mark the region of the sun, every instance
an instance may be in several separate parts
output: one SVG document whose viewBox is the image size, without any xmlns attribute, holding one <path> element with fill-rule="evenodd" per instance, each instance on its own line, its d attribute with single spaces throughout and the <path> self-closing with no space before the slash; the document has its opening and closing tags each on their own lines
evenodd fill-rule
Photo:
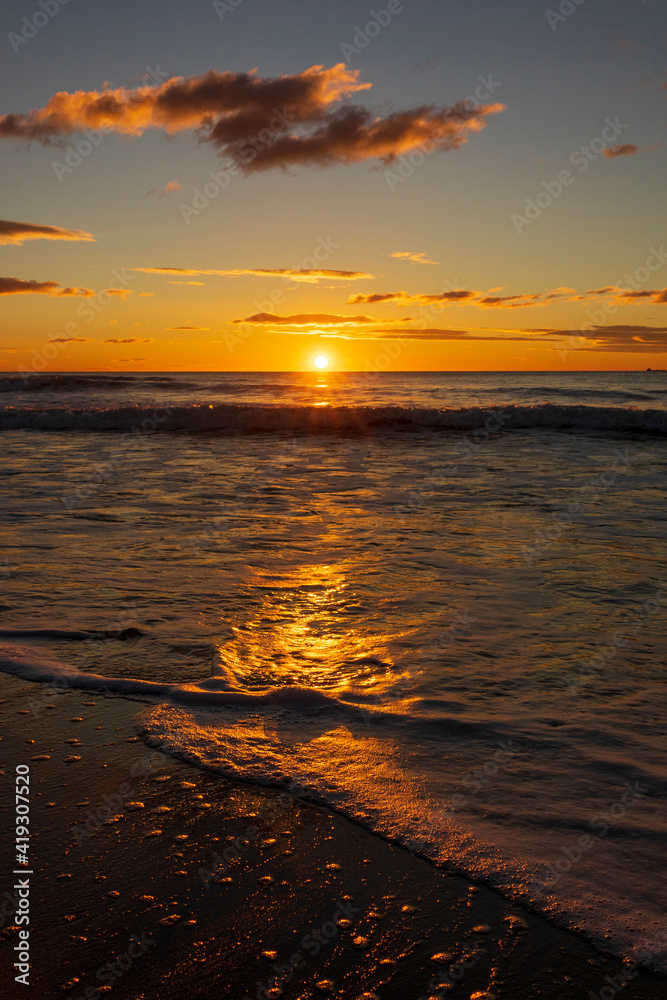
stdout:
<svg viewBox="0 0 667 1000">
<path fill-rule="evenodd" d="M 329 363 L 329 359 L 324 355 L 320 355 L 314 358 L 314 364 L 318 369 L 322 370 L 328 367 Z"/>
</svg>

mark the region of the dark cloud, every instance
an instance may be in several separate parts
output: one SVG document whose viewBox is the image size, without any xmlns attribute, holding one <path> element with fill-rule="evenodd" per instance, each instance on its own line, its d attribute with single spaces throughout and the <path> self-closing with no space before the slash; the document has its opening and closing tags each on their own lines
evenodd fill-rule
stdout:
<svg viewBox="0 0 667 1000">
<path fill-rule="evenodd" d="M 32 280 L 26 280 L 10 277 L 0 277 L 0 295 L 23 294 L 40 294 L 61 297 L 91 297 L 96 294 L 89 289 L 68 287 L 62 288 L 57 281 L 48 281 L 40 282 Z M 114 291 L 109 289 L 110 294 Z"/>
<path fill-rule="evenodd" d="M 95 241 L 94 236 L 88 232 L 77 230 L 72 230 L 60 227 L 8 221 L 9 220 L 0 220 L 0 244 L 10 244 L 21 245 L 25 240 L 34 239 L 62 240 L 71 241 Z"/>
<path fill-rule="evenodd" d="M 71 337 L 62 337 L 58 338 L 53 338 L 48 341 L 48 343 L 85 343 L 92 342 L 91 338 Z"/>
<path fill-rule="evenodd" d="M 541 306 L 554 302 L 588 302 L 607 297 L 620 304 L 631 304 L 645 300 L 660 304 L 667 304 L 667 288 L 637 291 L 633 291 L 612 285 L 580 293 L 571 288 L 559 287 L 550 291 L 538 293 L 522 293 L 511 295 L 492 295 L 485 292 L 461 289 L 435 294 L 397 292 L 358 294 L 348 297 L 347 304 L 366 304 L 393 303 L 400 306 L 415 304 L 445 305 L 450 304 L 472 304 L 481 308 L 511 309 Z"/>
<path fill-rule="evenodd" d="M 457 149 L 471 134 L 484 128 L 486 116 L 504 110 L 501 104 L 470 106 L 465 102 L 443 107 L 425 105 L 379 117 L 359 105 L 333 106 L 372 85 L 359 81 L 360 72 L 340 63 L 332 67 L 314 66 L 298 74 L 263 79 L 254 73 L 212 72 L 189 78 L 175 77 L 155 87 L 54 94 L 43 108 L 0 116 L 0 137 L 48 144 L 59 143 L 78 130 L 98 128 L 139 136 L 147 129 L 158 128 L 169 134 L 190 129 L 234 161 L 244 173 L 302 164 L 321 165 L 355 162 L 375 158 L 388 163 L 401 154 L 432 144 L 442 150 Z"/>
<path fill-rule="evenodd" d="M 479 297 L 482 293 L 460 289 L 436 294 L 411 294 L 404 292 L 357 294 L 352 296 L 347 300 L 348 304 L 371 304 L 387 302 L 392 302 L 405 305 L 417 303 L 427 304 L 440 303 L 444 304 L 462 302 Z"/>
<path fill-rule="evenodd" d="M 552 335 L 568 340 L 571 349 L 601 352 L 636 353 L 667 353 L 667 327 L 657 327 L 633 325 L 609 325 L 607 326 L 593 326 L 587 329 L 563 330 L 552 330 Z"/>
</svg>

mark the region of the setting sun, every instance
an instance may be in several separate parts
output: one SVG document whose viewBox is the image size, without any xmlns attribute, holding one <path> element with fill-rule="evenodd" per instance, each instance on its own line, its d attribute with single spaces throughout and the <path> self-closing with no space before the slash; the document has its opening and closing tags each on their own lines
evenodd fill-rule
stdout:
<svg viewBox="0 0 667 1000">
<path fill-rule="evenodd" d="M 329 359 L 323 355 L 318 355 L 314 360 L 314 364 L 317 368 L 321 370 L 327 368 L 329 364 Z"/>
</svg>

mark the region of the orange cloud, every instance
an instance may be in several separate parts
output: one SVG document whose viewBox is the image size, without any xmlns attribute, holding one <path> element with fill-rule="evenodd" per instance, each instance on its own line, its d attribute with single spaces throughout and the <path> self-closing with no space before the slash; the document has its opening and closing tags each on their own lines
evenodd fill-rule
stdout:
<svg viewBox="0 0 667 1000">
<path fill-rule="evenodd" d="M 406 341 L 419 340 L 444 341 L 465 341 L 469 342 L 488 341 L 524 341 L 528 339 L 534 340 L 534 337 L 527 337 L 523 331 L 518 336 L 496 335 L 476 335 L 464 330 L 454 329 L 414 329 L 410 328 L 394 329 L 379 329 L 361 332 L 357 334 L 345 332 L 338 334 L 326 334 L 326 336 L 337 336 L 343 339 L 372 340 L 402 340 Z M 556 339 L 549 337 L 538 339 L 543 340 Z"/>
<path fill-rule="evenodd" d="M 593 326 L 587 329 L 567 330 L 552 330 L 551 334 L 568 339 L 570 349 L 601 352 L 652 353 L 667 353 L 667 327 L 655 327 L 631 325 L 610 325 L 608 326 Z"/>
<path fill-rule="evenodd" d="M 491 295 L 485 292 L 458 289 L 437 294 L 410 294 L 403 292 L 356 294 L 348 298 L 347 304 L 374 304 L 391 302 L 401 306 L 405 306 L 416 303 L 443 306 L 449 304 L 472 304 L 483 309 L 498 308 L 512 309 L 546 305 L 552 302 L 587 302 L 602 298 L 610 298 L 622 305 L 647 300 L 661 304 L 667 303 L 667 288 L 641 291 L 632 291 L 615 286 L 606 286 L 599 289 L 578 293 L 573 288 L 561 287 L 542 293 L 521 293 L 513 295 Z"/>
<path fill-rule="evenodd" d="M 182 185 L 175 179 L 168 182 L 165 187 L 158 191 L 156 189 L 152 189 L 146 192 L 146 197 L 157 193 L 158 197 L 162 198 L 165 194 L 173 191 L 182 190 Z"/>
<path fill-rule="evenodd" d="M 96 293 L 86 288 L 61 287 L 57 281 L 38 282 L 33 280 L 26 280 L 10 277 L 0 277 L 0 295 L 21 294 L 41 294 L 60 297 L 74 296 L 79 297 L 92 297 Z M 115 290 L 109 290 L 110 295 Z"/>
<path fill-rule="evenodd" d="M 428 259 L 425 252 L 413 252 L 406 251 L 402 252 L 396 252 L 386 255 L 393 258 L 407 260 L 414 263 L 435 265 L 439 263 Z"/>
<path fill-rule="evenodd" d="M 662 289 L 658 289 L 638 291 L 633 291 L 617 289 L 616 301 L 627 304 L 644 300 L 648 300 L 657 304 L 667 304 L 667 288 Z"/>
<path fill-rule="evenodd" d="M 352 280 L 373 279 L 376 275 L 355 271 L 316 269 L 296 269 L 292 268 L 270 269 L 247 268 L 241 269 L 205 269 L 158 267 L 144 267 L 142 268 L 133 268 L 134 271 L 151 274 L 170 274 L 194 276 L 198 275 L 209 276 L 228 276 L 232 277 L 243 276 L 272 277 L 289 278 L 297 282 L 316 283 L 323 279 L 348 281 Z"/>
<path fill-rule="evenodd" d="M 104 343 L 115 344 L 122 344 L 145 343 L 154 343 L 153 339 L 128 338 L 124 338 L 120 339 L 115 338 L 105 340 Z"/>
<path fill-rule="evenodd" d="M 141 135 L 146 129 L 157 128 L 169 134 L 192 129 L 234 161 L 246 173 L 291 165 L 349 163 L 375 158 L 389 162 L 397 156 L 434 142 L 442 150 L 459 148 L 469 134 L 483 129 L 485 116 L 504 110 L 501 104 L 469 106 L 465 101 L 446 108 L 426 105 L 377 118 L 365 107 L 350 105 L 332 110 L 332 105 L 372 86 L 359 81 L 360 72 L 340 63 L 327 69 L 318 64 L 298 74 L 263 79 L 253 73 L 215 72 L 189 78 L 175 77 L 158 86 L 55 94 L 44 107 L 24 113 L 0 116 L 0 137 L 50 144 L 85 128 L 103 128 L 130 135 Z"/>
<path fill-rule="evenodd" d="M 629 144 L 621 144 L 607 148 L 603 152 L 603 156 L 607 158 L 615 158 L 625 156 L 634 155 L 639 152 L 639 148 L 637 145 L 628 143 Z"/>
<path fill-rule="evenodd" d="M 186 325 L 174 327 L 166 328 L 173 331 L 206 331 L 211 329 L 198 326 Z"/>
<path fill-rule="evenodd" d="M 73 230 L 55 226 L 41 225 L 0 220 L 0 244 L 7 244 L 22 245 L 25 240 L 34 239 L 62 240 L 71 241 L 95 241 L 95 237 L 90 233 L 79 230 Z"/>
<path fill-rule="evenodd" d="M 236 319 L 231 322 L 235 324 L 268 325 L 282 325 L 296 327 L 314 327 L 348 325 L 365 325 L 377 322 L 377 320 L 367 316 L 348 316 L 332 314 L 306 313 L 287 316 L 282 316 L 270 313 L 258 313 L 244 319 Z"/>
<path fill-rule="evenodd" d="M 509 296 L 487 296 L 479 300 L 478 305 L 483 308 L 516 308 L 534 305 L 541 304 L 542 296 L 537 293 L 531 294 L 521 294 Z"/>
<path fill-rule="evenodd" d="M 40 294 L 55 297 L 76 297 L 89 298 L 104 294 L 110 296 L 125 298 L 133 292 L 129 289 L 122 289 L 108 288 L 96 293 L 89 288 L 61 287 L 57 281 L 46 281 L 40 282 L 32 280 L 25 280 L 12 277 L 0 277 L 0 295 L 25 294 Z"/>
<path fill-rule="evenodd" d="M 479 296 L 483 293 L 459 289 L 436 294 L 417 294 L 413 295 L 403 292 L 360 294 L 352 296 L 347 300 L 347 304 L 358 304 L 363 303 L 370 304 L 388 302 L 394 302 L 401 305 L 407 305 L 417 303 L 427 304 L 438 303 L 446 304 L 451 303 L 466 302 Z"/>
</svg>

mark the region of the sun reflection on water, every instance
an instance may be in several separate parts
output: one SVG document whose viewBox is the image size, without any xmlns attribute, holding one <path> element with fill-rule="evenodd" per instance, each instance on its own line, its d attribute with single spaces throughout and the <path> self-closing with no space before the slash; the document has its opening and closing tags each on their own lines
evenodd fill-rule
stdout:
<svg viewBox="0 0 667 1000">
<path fill-rule="evenodd" d="M 340 568 L 328 563 L 312 566 L 300 566 L 281 577 L 254 569 L 247 580 L 247 599 L 236 611 L 231 627 L 233 639 L 219 649 L 221 661 L 233 675 L 236 682 L 246 688 L 293 685 L 337 691 L 354 689 L 360 692 L 379 689 L 395 680 L 389 645 L 392 638 L 378 631 L 384 622 L 370 597 L 352 592 Z"/>
</svg>

